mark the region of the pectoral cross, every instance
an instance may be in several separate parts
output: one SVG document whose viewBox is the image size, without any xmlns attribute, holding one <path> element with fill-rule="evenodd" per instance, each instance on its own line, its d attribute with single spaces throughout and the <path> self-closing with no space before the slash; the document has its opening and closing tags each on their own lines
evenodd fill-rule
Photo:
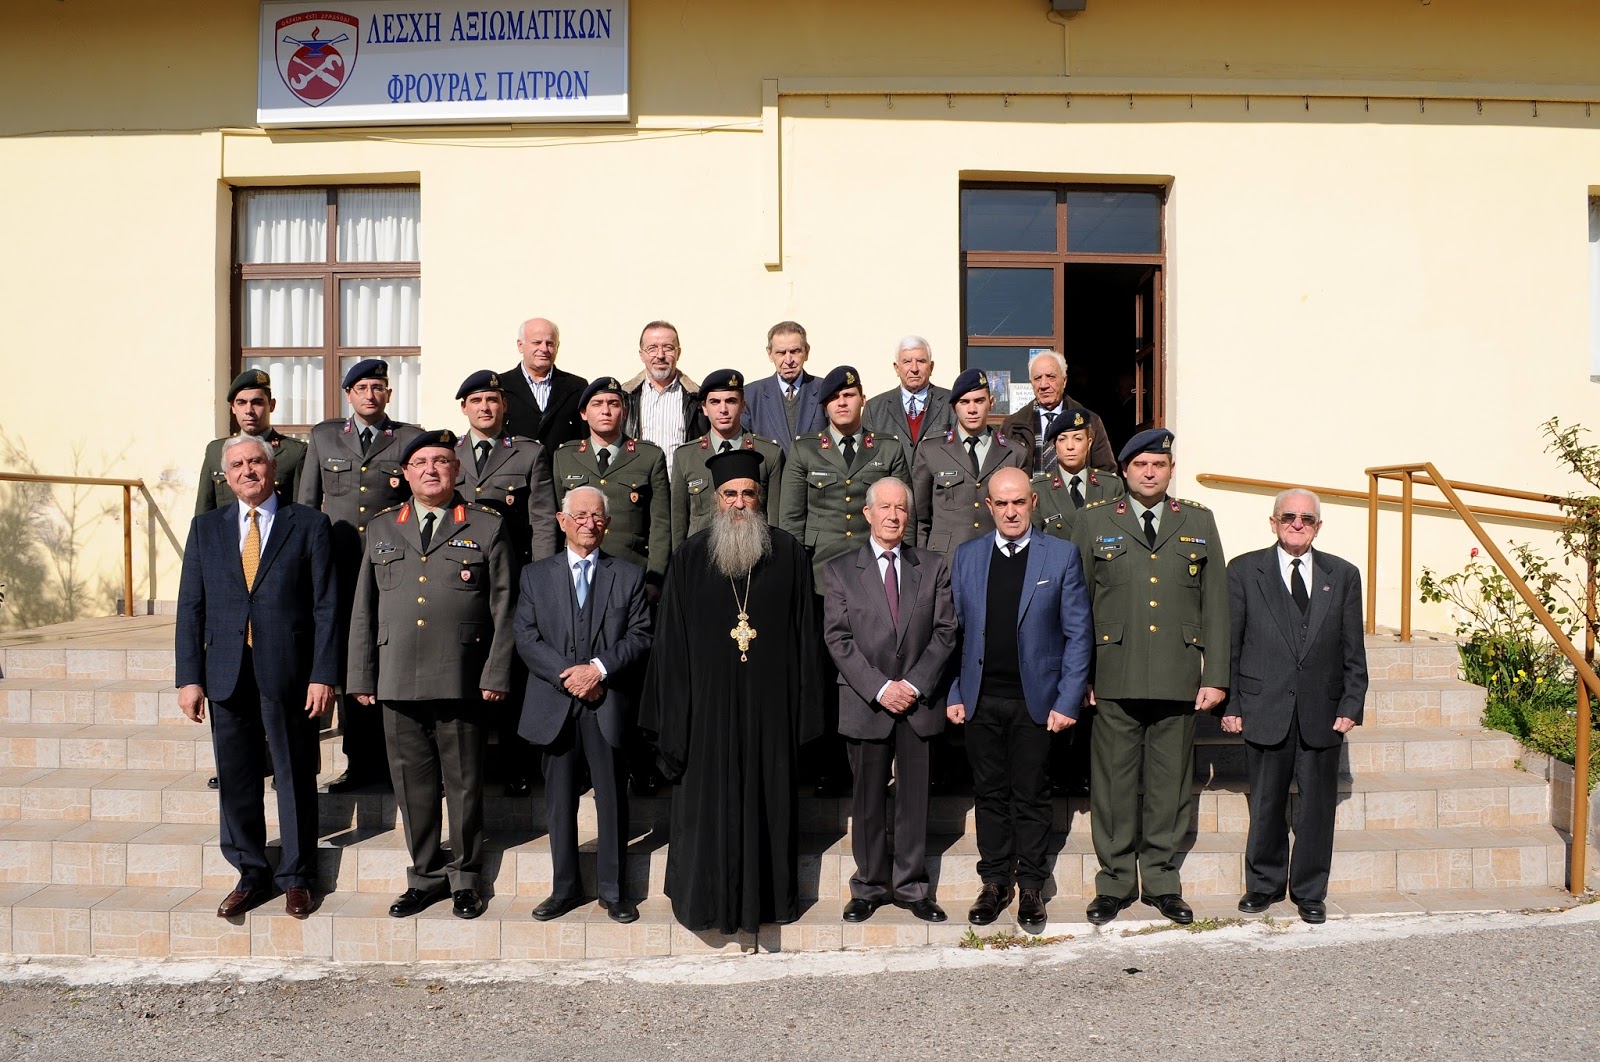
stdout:
<svg viewBox="0 0 1600 1062">
<path fill-rule="evenodd" d="M 747 613 L 741 611 L 738 615 L 738 625 L 729 632 L 729 636 L 736 642 L 741 652 L 741 662 L 747 662 L 747 651 L 751 641 L 757 637 L 757 632 L 749 626 Z"/>
</svg>

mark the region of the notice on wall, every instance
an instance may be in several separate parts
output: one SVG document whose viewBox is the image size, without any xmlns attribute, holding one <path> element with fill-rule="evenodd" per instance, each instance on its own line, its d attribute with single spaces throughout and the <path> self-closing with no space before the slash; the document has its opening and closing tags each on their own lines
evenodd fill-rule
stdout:
<svg viewBox="0 0 1600 1062">
<path fill-rule="evenodd" d="M 614 121 L 628 118 L 628 0 L 590 7 L 501 7 L 488 10 L 471 4 L 404 0 L 352 0 L 329 3 L 264 0 L 261 6 L 257 122 L 265 127 L 484 122 Z"/>
</svg>

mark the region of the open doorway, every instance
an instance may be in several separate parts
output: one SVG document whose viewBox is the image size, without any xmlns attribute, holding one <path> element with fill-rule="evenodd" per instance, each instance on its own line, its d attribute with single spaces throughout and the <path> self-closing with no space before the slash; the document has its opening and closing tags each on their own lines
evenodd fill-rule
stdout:
<svg viewBox="0 0 1600 1062">
<path fill-rule="evenodd" d="M 1154 304 L 1160 269 L 1138 264 L 1066 263 L 1062 295 L 1065 310 L 1063 352 L 1069 364 L 1068 393 L 1101 416 L 1115 448 L 1139 431 L 1158 424 L 1159 408 L 1153 400 L 1160 361 L 1156 356 Z"/>
</svg>

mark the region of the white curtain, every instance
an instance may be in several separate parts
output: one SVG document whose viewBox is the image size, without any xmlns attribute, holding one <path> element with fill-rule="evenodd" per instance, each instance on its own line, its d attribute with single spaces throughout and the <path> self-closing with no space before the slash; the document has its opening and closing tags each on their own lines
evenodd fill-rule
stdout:
<svg viewBox="0 0 1600 1062">
<path fill-rule="evenodd" d="M 276 424 L 315 424 L 324 418 L 324 384 L 325 360 L 322 356 L 304 357 L 245 358 L 245 367 L 262 369 L 268 373 L 272 382 L 272 393 L 278 404 L 272 418 Z"/>
<path fill-rule="evenodd" d="M 323 345 L 323 286 L 321 280 L 287 278 L 248 280 L 244 282 L 244 312 L 243 346 L 248 347 L 319 347 Z"/>
<path fill-rule="evenodd" d="M 413 424 L 419 423 L 420 403 L 419 384 L 420 358 L 416 356 L 390 356 L 383 357 L 389 368 L 389 385 L 393 392 L 387 413 L 392 419 Z M 341 356 L 339 369 L 341 378 L 361 358 L 356 356 Z M 348 402 L 344 402 L 343 416 L 350 416 Z"/>
<path fill-rule="evenodd" d="M 238 247 L 239 261 L 248 264 L 322 262 L 326 257 L 326 192 L 319 190 L 246 190 L 240 192 Z"/>
<path fill-rule="evenodd" d="M 420 278 L 404 279 L 362 279 L 341 281 L 340 347 L 373 346 L 419 346 L 420 320 Z"/>
<path fill-rule="evenodd" d="M 420 190 L 414 187 L 342 188 L 338 194 L 338 259 L 344 262 L 373 262 L 420 261 Z"/>
</svg>

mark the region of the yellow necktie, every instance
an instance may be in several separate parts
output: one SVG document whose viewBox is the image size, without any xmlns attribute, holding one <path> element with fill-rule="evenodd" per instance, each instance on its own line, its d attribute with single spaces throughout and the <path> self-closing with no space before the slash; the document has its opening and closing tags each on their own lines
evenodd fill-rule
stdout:
<svg viewBox="0 0 1600 1062">
<path fill-rule="evenodd" d="M 253 508 L 248 511 L 249 528 L 242 549 L 242 561 L 244 577 L 248 590 L 253 590 L 259 564 L 261 543 L 257 509 Z M 253 634 L 251 625 L 247 619 L 247 629 L 246 634 L 247 646 L 253 646 Z"/>
</svg>

